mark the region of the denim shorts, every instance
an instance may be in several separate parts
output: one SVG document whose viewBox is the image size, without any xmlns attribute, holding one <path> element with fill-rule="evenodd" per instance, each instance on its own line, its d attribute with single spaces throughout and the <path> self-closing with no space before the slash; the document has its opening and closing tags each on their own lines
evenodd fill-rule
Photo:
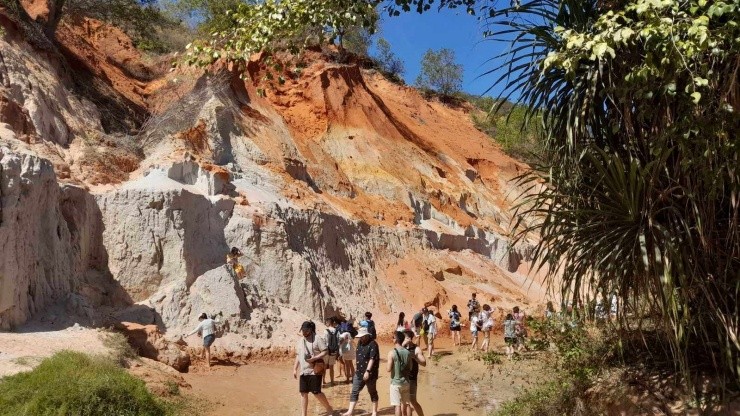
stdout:
<svg viewBox="0 0 740 416">
<path fill-rule="evenodd" d="M 215 335 L 213 334 L 212 334 L 205 336 L 203 339 L 203 343 L 204 347 L 210 347 L 213 343 L 215 340 Z"/>
</svg>

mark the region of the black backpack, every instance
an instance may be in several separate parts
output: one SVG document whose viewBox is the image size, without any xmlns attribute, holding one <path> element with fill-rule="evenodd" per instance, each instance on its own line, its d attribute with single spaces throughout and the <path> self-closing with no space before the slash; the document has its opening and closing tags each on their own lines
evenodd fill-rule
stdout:
<svg viewBox="0 0 740 416">
<path fill-rule="evenodd" d="M 333 334 L 328 328 L 327 331 L 328 351 L 330 355 L 337 355 L 339 351 L 339 343 L 340 345 L 339 339 L 340 333 L 338 329 L 336 329 Z"/>
<path fill-rule="evenodd" d="M 426 334 L 429 330 L 429 322 L 427 318 L 423 319 L 422 328 Z"/>
</svg>

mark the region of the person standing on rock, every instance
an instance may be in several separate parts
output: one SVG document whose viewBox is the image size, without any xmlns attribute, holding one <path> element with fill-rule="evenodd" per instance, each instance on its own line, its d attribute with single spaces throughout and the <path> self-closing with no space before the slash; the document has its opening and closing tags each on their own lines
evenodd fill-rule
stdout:
<svg viewBox="0 0 740 416">
<path fill-rule="evenodd" d="M 350 404 L 348 410 L 342 416 L 351 416 L 354 412 L 359 396 L 360 391 L 366 386 L 372 403 L 372 416 L 378 416 L 378 402 L 379 398 L 376 385 L 377 383 L 380 358 L 379 347 L 376 341 L 372 337 L 367 328 L 363 326 L 358 332 L 356 338 L 360 338 L 356 356 L 357 361 L 357 365 L 350 396 Z"/>
<path fill-rule="evenodd" d="M 426 361 L 422 349 L 413 342 L 414 338 L 414 332 L 410 330 L 404 331 L 405 337 L 404 346 L 411 354 L 412 361 L 411 364 L 411 370 L 409 374 L 409 395 L 410 405 L 405 407 L 404 416 L 412 416 L 413 410 L 416 410 L 419 416 L 424 416 L 424 412 L 417 399 L 417 392 L 418 386 L 417 382 L 418 378 L 419 366 L 426 366 Z"/>
<path fill-rule="evenodd" d="M 480 305 L 476 298 L 476 293 L 472 293 L 472 298 L 468 301 L 467 305 L 469 313 L 469 320 L 472 321 L 472 317 L 476 314 L 477 314 L 476 310 L 480 308 Z"/>
<path fill-rule="evenodd" d="M 316 335 L 315 324 L 310 321 L 304 321 L 300 329 L 302 336 L 298 341 L 296 345 L 296 358 L 293 371 L 294 378 L 299 378 L 299 390 L 302 400 L 302 416 L 307 416 L 308 410 L 308 392 L 312 393 L 326 410 L 329 414 L 333 414 L 333 409 L 325 395 L 321 392 L 322 382 L 322 376 L 325 364 L 323 358 L 328 352 L 326 343 L 323 337 Z"/>
<path fill-rule="evenodd" d="M 452 340 L 454 346 L 461 346 L 461 318 L 462 316 L 458 310 L 457 305 L 453 305 L 451 310 L 449 311 L 450 325 L 450 331 Z"/>
<path fill-rule="evenodd" d="M 395 407 L 395 416 L 401 416 L 405 411 L 406 407 L 410 405 L 410 399 L 409 374 L 411 370 L 411 353 L 403 346 L 406 337 L 403 332 L 396 331 L 394 334 L 394 348 L 387 354 L 387 371 L 391 374 L 390 389 L 390 404 Z"/>
<path fill-rule="evenodd" d="M 207 314 L 204 312 L 198 317 L 199 325 L 192 331 L 186 335 L 186 337 L 200 332 L 203 339 L 203 343 L 207 367 L 210 367 L 211 356 L 210 349 L 211 346 L 215 340 L 216 326 L 218 322 L 217 320 L 209 318 Z M 221 317 L 223 312 L 218 312 Z"/>
</svg>

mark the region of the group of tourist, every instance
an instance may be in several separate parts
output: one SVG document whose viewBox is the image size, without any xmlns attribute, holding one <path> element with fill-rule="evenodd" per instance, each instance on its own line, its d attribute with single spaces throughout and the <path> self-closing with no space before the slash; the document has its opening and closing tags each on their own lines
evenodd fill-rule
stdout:
<svg viewBox="0 0 740 416">
<path fill-rule="evenodd" d="M 334 367 L 339 362 L 339 377 L 343 372 L 347 382 L 352 382 L 348 408 L 343 416 L 353 415 L 361 390 L 366 389 L 370 395 L 372 415 L 377 415 L 379 398 L 377 384 L 380 368 L 380 349 L 376 340 L 377 334 L 371 313 L 367 312 L 357 331 L 352 324 L 338 317 L 331 317 L 326 322 L 327 328 L 324 334 L 317 334 L 315 324 L 310 321 L 304 322 L 300 329 L 302 336 L 295 348 L 297 352 L 293 374 L 299 381 L 299 389 L 302 399 L 302 415 L 307 415 L 309 393 L 313 394 L 330 415 L 335 411 L 321 390 L 324 384 L 334 385 L 335 375 Z M 434 342 L 438 335 L 437 317 L 429 308 L 423 307 L 408 321 L 404 312 L 400 312 L 393 336 L 394 348 L 388 352 L 385 369 L 391 377 L 389 396 L 396 415 L 410 416 L 415 412 L 423 416 L 423 410 L 417 399 L 417 383 L 419 366 L 426 366 L 426 358 L 434 355 Z M 473 350 L 488 351 L 490 346 L 490 334 L 494 327 L 493 309 L 488 303 L 481 306 L 473 293 L 468 305 Z M 526 334 L 525 313 L 515 306 L 502 323 L 507 356 L 512 360 L 514 352 L 523 350 Z M 456 304 L 448 311 L 452 341 L 455 346 L 462 345 L 463 318 Z M 423 350 L 419 344 L 423 341 L 426 346 Z M 479 334 L 483 339 L 478 347 Z"/>
<path fill-rule="evenodd" d="M 315 324 L 310 321 L 304 322 L 300 329 L 302 336 L 295 347 L 297 352 L 292 375 L 299 380 L 299 390 L 302 400 L 302 415 L 307 415 L 309 393 L 313 394 L 329 414 L 333 414 L 334 410 L 322 390 L 326 374 L 330 376 L 330 385 L 334 385 L 334 366 L 338 360 L 348 382 L 350 379 L 352 383 L 348 409 L 343 415 L 348 416 L 353 414 L 361 391 L 366 388 L 371 399 L 372 415 L 378 415 L 379 395 L 377 389 L 380 367 L 380 349 L 376 340 L 377 335 L 371 313 L 367 312 L 357 331 L 350 323 L 334 317 L 328 319 L 325 334 L 317 334 Z M 391 379 L 389 395 L 397 416 L 410 416 L 414 410 L 421 416 L 425 414 L 416 399 L 418 368 L 426 365 L 426 360 L 421 348 L 414 343 L 417 333 L 407 328 L 394 332 L 394 348 L 387 354 L 387 364 L 385 369 L 390 375 Z"/>
<path fill-rule="evenodd" d="M 490 334 L 494 327 L 495 323 L 491 306 L 487 304 L 481 306 L 474 292 L 467 305 L 469 313 L 470 328 L 472 341 L 470 347 L 474 350 L 478 349 L 487 352 L 490 346 Z M 510 313 L 506 314 L 503 324 L 504 340 L 506 347 L 506 353 L 509 360 L 513 359 L 514 352 L 521 352 L 525 347 L 525 338 L 527 334 L 525 314 L 518 306 L 515 306 Z M 479 348 L 478 340 L 481 335 L 483 339 Z M 453 319 L 452 320 L 453 311 L 450 311 L 451 323 L 451 332 Z M 456 336 L 453 333 L 453 344 Z M 457 309 L 453 304 L 453 310 Z"/>
</svg>

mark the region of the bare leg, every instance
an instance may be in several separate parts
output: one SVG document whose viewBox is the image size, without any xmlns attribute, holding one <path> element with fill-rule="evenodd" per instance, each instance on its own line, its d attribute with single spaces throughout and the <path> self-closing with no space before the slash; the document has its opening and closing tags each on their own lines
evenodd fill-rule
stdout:
<svg viewBox="0 0 740 416">
<path fill-rule="evenodd" d="M 308 393 L 301 393 L 302 407 L 302 416 L 307 416 L 308 402 Z"/>
<path fill-rule="evenodd" d="M 371 415 L 374 416 L 378 416 L 378 402 L 376 401 L 374 402 L 372 402 L 372 411 Z"/>
<path fill-rule="evenodd" d="M 324 393 L 320 393 L 314 395 L 319 401 L 325 409 L 329 414 L 333 413 L 333 409 L 331 405 L 329 403 Z"/>
<path fill-rule="evenodd" d="M 205 351 L 206 363 L 209 368 L 210 366 L 211 356 L 210 351 L 210 347 L 205 347 Z"/>
<path fill-rule="evenodd" d="M 342 416 L 351 416 L 354 412 L 355 407 L 357 402 L 350 402 L 348 410 L 344 413 L 343 412 Z"/>
<path fill-rule="evenodd" d="M 416 399 L 417 398 L 413 398 L 411 402 L 411 406 L 415 409 L 419 416 L 424 416 L 424 413 L 422 408 Z"/>
</svg>

